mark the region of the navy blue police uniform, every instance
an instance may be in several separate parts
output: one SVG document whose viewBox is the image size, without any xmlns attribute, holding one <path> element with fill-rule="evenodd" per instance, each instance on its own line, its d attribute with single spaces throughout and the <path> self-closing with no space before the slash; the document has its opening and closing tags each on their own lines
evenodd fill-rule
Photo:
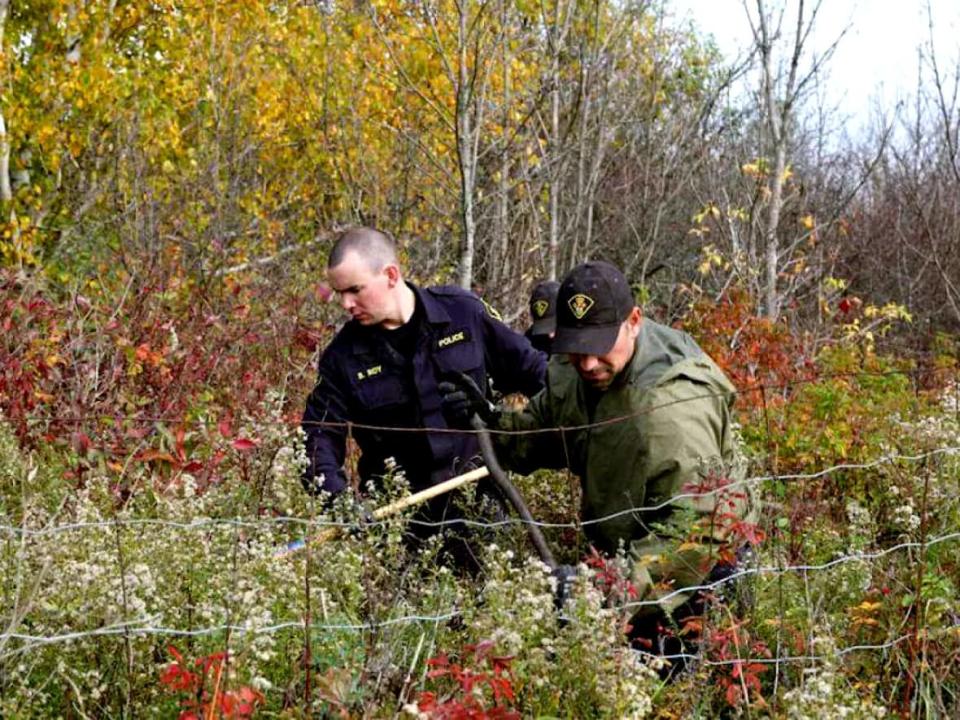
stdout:
<svg viewBox="0 0 960 720">
<path fill-rule="evenodd" d="M 498 392 L 534 395 L 545 385 L 546 356 L 493 315 L 478 297 L 455 286 L 420 288 L 408 283 L 416 296 L 416 308 L 411 321 L 394 331 L 349 320 L 321 356 L 317 384 L 308 398 L 303 420 L 308 461 L 303 481 L 308 492 L 328 491 L 335 496 L 348 487 L 343 468 L 347 435 L 346 421 L 357 424 L 351 430 L 361 452 L 358 470 L 363 481 L 384 474 L 386 459 L 392 457 L 402 467 L 414 492 L 443 481 L 467 469 L 479 450 L 475 434 L 451 432 L 443 415 L 438 384 L 457 373 L 467 373 L 483 388 L 491 377 Z"/>
</svg>

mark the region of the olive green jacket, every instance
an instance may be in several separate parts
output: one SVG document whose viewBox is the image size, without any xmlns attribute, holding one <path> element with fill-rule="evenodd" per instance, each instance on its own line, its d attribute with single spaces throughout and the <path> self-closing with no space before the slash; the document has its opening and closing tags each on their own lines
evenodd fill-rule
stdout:
<svg viewBox="0 0 960 720">
<path fill-rule="evenodd" d="M 518 432 L 558 427 L 558 432 L 496 434 L 502 463 L 524 474 L 538 468 L 569 468 L 581 478 L 584 531 L 597 549 L 613 554 L 622 543 L 634 561 L 633 583 L 643 599 L 665 598 L 660 604 L 669 612 L 690 596 L 675 590 L 703 583 L 729 543 L 739 545 L 737 522 L 755 520 L 755 502 L 742 483 L 721 490 L 728 481 L 743 480 L 743 468 L 731 429 L 731 412 L 736 390 L 724 374 L 687 334 L 644 318 L 631 361 L 590 409 L 588 388 L 565 358 L 553 357 L 548 367 L 547 385 L 523 411 L 502 415 L 498 429 Z"/>
</svg>

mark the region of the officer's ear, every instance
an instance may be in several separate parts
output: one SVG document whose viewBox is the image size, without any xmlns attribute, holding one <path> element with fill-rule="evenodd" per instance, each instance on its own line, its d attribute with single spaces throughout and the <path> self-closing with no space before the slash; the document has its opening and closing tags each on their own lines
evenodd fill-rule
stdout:
<svg viewBox="0 0 960 720">
<path fill-rule="evenodd" d="M 625 321 L 633 338 L 635 338 L 639 332 L 640 327 L 643 319 L 642 312 L 639 307 L 634 306 L 628 315 Z"/>
<path fill-rule="evenodd" d="M 388 286 L 392 288 L 398 285 L 401 280 L 401 274 L 398 266 L 394 264 L 388 264 L 383 269 L 383 271 L 386 275 L 388 279 Z"/>
</svg>

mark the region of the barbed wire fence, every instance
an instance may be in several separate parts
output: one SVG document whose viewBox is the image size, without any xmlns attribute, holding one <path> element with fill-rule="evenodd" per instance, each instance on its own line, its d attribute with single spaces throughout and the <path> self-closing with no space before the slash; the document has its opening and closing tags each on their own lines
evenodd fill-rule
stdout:
<svg viewBox="0 0 960 720">
<path fill-rule="evenodd" d="M 120 598 L 122 621 L 88 629 L 63 628 L 60 632 L 30 633 L 29 613 L 12 608 L 0 635 L 0 661 L 23 656 L 38 649 L 103 637 L 207 637 L 233 634 L 244 636 L 271 635 L 288 632 L 366 632 L 393 626 L 448 623 L 461 617 L 461 610 L 453 605 L 440 612 L 404 614 L 361 622 L 319 622 L 309 613 L 264 624 L 221 623 L 183 627 L 169 626 L 159 615 L 149 613 L 131 619 L 125 598 Z M 11 547 L 53 537 L 65 544 L 76 544 L 75 536 L 96 531 L 149 531 L 159 528 L 194 534 L 218 528 L 268 530 L 278 533 L 307 533 L 332 527 L 361 533 L 395 522 L 391 520 L 356 522 L 337 520 L 324 515 L 305 517 L 279 515 L 275 517 L 196 518 L 186 521 L 159 518 L 121 517 L 93 521 L 67 520 L 39 527 L 0 521 L 0 537 Z M 811 473 L 777 473 L 753 476 L 712 489 L 680 493 L 652 505 L 632 507 L 602 517 L 571 521 L 534 520 L 532 524 L 544 529 L 581 531 L 586 527 L 633 514 L 662 510 L 677 503 L 741 487 L 765 487 L 772 483 L 796 484 L 821 480 L 844 472 L 863 471 L 901 464 L 925 464 L 934 459 L 960 456 L 960 445 L 947 445 L 920 452 L 883 452 L 871 461 L 838 463 Z M 820 573 L 851 563 L 870 564 L 895 555 L 917 553 L 919 567 L 928 551 L 960 542 L 960 527 L 952 527 L 928 536 L 923 528 L 918 539 L 901 540 L 875 550 L 842 552 L 830 560 L 817 563 L 751 563 L 718 582 L 680 587 L 655 600 L 636 600 L 621 604 L 624 610 L 636 610 L 690 592 L 711 591 L 748 578 L 769 578 Z M 748 663 L 774 666 L 828 662 L 856 653 L 884 653 L 907 643 L 918 642 L 921 628 L 879 642 L 852 644 L 834 649 L 828 654 L 778 652 L 772 657 L 750 655 L 731 659 L 717 659 L 685 653 L 662 656 L 668 659 L 698 659 L 706 666 L 726 667 Z M 408 517 L 404 522 L 439 528 L 449 525 L 466 525 L 486 530 L 523 526 L 526 522 L 516 517 L 490 521 L 463 518 L 431 521 Z M 555 428 L 521 431 L 516 434 L 572 432 L 633 419 L 636 413 L 598 423 L 570 428 Z M 322 423 L 342 427 L 349 432 L 356 428 L 401 432 L 439 432 L 421 428 L 397 428 L 344 423 Z M 95 422 L 101 415 L 73 417 L 43 416 L 35 422 L 70 423 Z M 960 616 L 953 614 L 951 621 L 940 630 L 960 635 Z M 117 546 L 122 587 L 126 583 L 121 549 Z M 767 414 L 766 385 L 755 388 L 764 394 L 761 410 Z M 136 422 L 166 422 L 170 419 L 136 417 Z M 956 504 L 960 488 L 945 502 Z M 22 578 L 15 583 L 18 590 L 24 586 Z M 289 562 L 276 557 L 272 562 Z M 768 386 L 783 389 L 783 384 Z"/>
</svg>

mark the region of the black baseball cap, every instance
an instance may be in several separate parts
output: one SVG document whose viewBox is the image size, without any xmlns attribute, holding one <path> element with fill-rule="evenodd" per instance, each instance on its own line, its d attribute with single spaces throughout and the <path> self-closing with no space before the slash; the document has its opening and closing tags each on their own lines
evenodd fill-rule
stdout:
<svg viewBox="0 0 960 720">
<path fill-rule="evenodd" d="M 621 325 L 635 305 L 635 300 L 625 276 L 613 265 L 600 261 L 590 261 L 577 266 L 571 270 L 561 283 L 557 299 L 557 332 L 551 348 L 554 353 L 568 353 L 590 355 L 604 355 L 614 347 Z"/>
<path fill-rule="evenodd" d="M 550 335 L 556 331 L 556 304 L 560 283 L 556 281 L 542 281 L 535 286 L 530 297 L 530 312 L 533 322 L 529 332 L 532 335 Z"/>
</svg>

